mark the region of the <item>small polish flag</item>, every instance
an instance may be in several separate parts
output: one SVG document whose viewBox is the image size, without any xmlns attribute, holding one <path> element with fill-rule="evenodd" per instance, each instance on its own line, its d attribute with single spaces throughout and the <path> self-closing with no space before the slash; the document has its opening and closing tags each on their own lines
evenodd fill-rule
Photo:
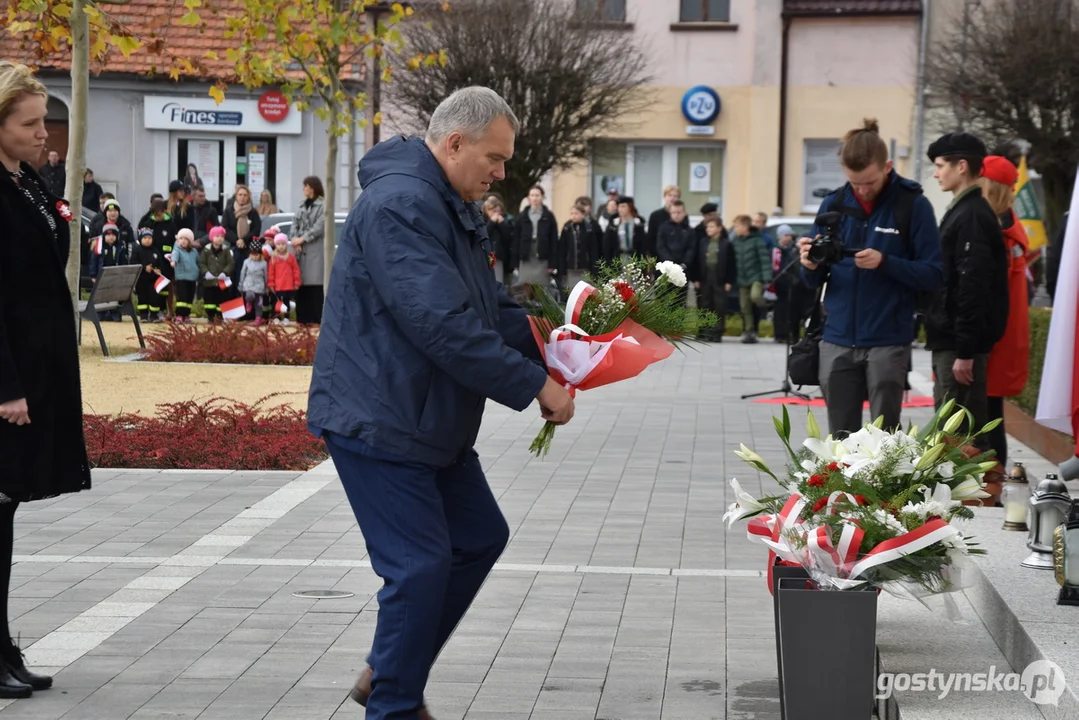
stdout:
<svg viewBox="0 0 1079 720">
<path fill-rule="evenodd" d="M 100 255 L 103 254 L 104 243 L 103 242 L 103 236 L 97 236 L 94 240 L 93 250 L 94 254 Z"/>
<path fill-rule="evenodd" d="M 231 279 L 227 277 L 223 279 L 219 279 L 218 284 L 220 289 L 223 290 L 231 287 L 232 283 Z"/>
<path fill-rule="evenodd" d="M 172 261 L 172 253 L 166 253 L 164 256 L 165 259 L 170 262 Z"/>
<path fill-rule="evenodd" d="M 164 292 L 167 287 L 171 284 L 171 281 L 167 278 L 163 276 L 159 276 L 154 284 L 154 288 L 156 292 L 160 293 Z"/>
<path fill-rule="evenodd" d="M 288 304 L 279 299 L 275 305 L 275 312 L 279 314 L 287 314 L 290 309 Z"/>
<path fill-rule="evenodd" d="M 221 303 L 220 308 L 222 316 L 227 319 L 238 319 L 244 317 L 246 313 L 245 304 L 243 298 L 237 298 Z"/>
</svg>

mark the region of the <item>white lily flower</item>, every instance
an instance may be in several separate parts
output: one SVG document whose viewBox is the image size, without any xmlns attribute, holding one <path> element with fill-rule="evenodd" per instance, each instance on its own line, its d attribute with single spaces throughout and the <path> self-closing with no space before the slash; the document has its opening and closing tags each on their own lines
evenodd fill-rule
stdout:
<svg viewBox="0 0 1079 720">
<path fill-rule="evenodd" d="M 732 478 L 730 482 L 736 496 L 736 502 L 730 505 L 723 517 L 724 521 L 728 522 L 728 527 L 732 527 L 734 522 L 755 514 L 766 508 L 752 496 L 743 490 L 738 481 Z"/>
<path fill-rule="evenodd" d="M 822 438 L 819 426 L 811 410 L 807 414 L 807 438 L 818 439 Z"/>
<path fill-rule="evenodd" d="M 943 432 L 949 434 L 953 433 L 959 428 L 966 416 L 966 412 L 964 409 L 960 408 L 948 419 L 942 429 Z"/>
<path fill-rule="evenodd" d="M 961 501 L 983 499 L 992 496 L 983 490 L 983 485 L 978 480 L 968 475 L 966 478 L 952 489 L 951 496 L 953 500 Z"/>
<path fill-rule="evenodd" d="M 938 483 L 930 494 L 929 488 L 923 488 L 921 492 L 925 498 L 922 502 L 915 504 L 909 503 L 902 508 L 902 512 L 918 515 L 923 521 L 930 516 L 938 516 L 945 518 L 954 509 L 961 506 L 961 502 L 955 500 L 951 488 L 943 483 Z"/>
<path fill-rule="evenodd" d="M 811 437 L 807 438 L 803 441 L 803 446 L 823 461 L 830 462 L 837 462 L 848 454 L 841 441 L 834 441 L 830 437 L 823 440 Z M 810 471 L 814 471 L 815 467 L 811 465 L 805 469 Z"/>
</svg>

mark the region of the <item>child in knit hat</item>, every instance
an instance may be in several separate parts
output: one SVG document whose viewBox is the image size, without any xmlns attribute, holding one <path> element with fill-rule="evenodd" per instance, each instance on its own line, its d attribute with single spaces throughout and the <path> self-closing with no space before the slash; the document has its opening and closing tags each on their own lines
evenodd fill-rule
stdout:
<svg viewBox="0 0 1079 720">
<path fill-rule="evenodd" d="M 247 313 L 246 319 L 254 318 L 254 325 L 260 325 L 263 321 L 262 314 L 264 298 L 267 291 L 267 264 L 263 255 L 261 242 L 255 240 L 250 243 L 248 257 L 241 270 L 239 282 L 239 290 L 244 299 Z"/>
<path fill-rule="evenodd" d="M 287 236 L 283 233 L 279 233 L 274 240 L 275 249 L 269 263 L 267 284 L 274 298 L 273 314 L 278 318 L 274 321 L 288 323 L 288 316 L 294 304 L 295 291 L 300 287 L 301 275 L 297 260 L 291 252 Z"/>
<path fill-rule="evenodd" d="M 142 270 L 136 282 L 137 310 L 144 321 L 162 322 L 163 318 L 162 313 L 161 295 L 155 287 L 156 280 L 163 275 L 163 269 L 167 263 L 162 252 L 154 244 L 154 229 L 144 227 L 139 230 L 139 244 L 133 258 L 133 263 L 140 266 Z"/>
<path fill-rule="evenodd" d="M 199 259 L 199 270 L 203 279 L 204 308 L 208 319 L 214 323 L 220 316 L 220 304 L 232 297 L 231 287 L 221 287 L 228 284 L 234 269 L 234 260 L 231 248 L 225 243 L 226 231 L 222 226 L 216 226 L 209 231 L 210 244 L 202 250 Z"/>
<path fill-rule="evenodd" d="M 171 255 L 171 265 L 174 269 L 176 302 L 176 319 L 180 322 L 185 323 L 190 322 L 190 314 L 194 302 L 197 283 L 200 275 L 199 266 L 199 252 L 194 248 L 195 240 L 193 231 L 187 228 L 181 228 L 176 235 L 176 244 Z"/>
</svg>

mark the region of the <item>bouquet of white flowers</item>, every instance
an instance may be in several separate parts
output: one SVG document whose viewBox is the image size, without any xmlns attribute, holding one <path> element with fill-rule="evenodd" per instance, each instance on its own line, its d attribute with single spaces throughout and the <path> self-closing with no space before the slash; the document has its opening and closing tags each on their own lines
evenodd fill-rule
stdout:
<svg viewBox="0 0 1079 720">
<path fill-rule="evenodd" d="M 804 566 L 819 587 L 844 590 L 871 584 L 901 596 L 919 599 L 954 592 L 969 584 L 963 573 L 970 555 L 984 553 L 950 522 L 974 516 L 962 501 L 986 498 L 982 475 L 996 465 L 991 452 L 970 457 L 966 450 L 972 439 L 993 429 L 1000 421 L 993 421 L 972 436 L 955 434 L 969 412 L 948 401 L 925 428 L 891 432 L 880 430 L 880 420 L 841 440 L 822 436 L 811 411 L 807 418 L 807 437 L 797 449 L 790 444 L 790 419 L 784 407 L 782 419 L 773 418 L 790 457 L 789 470 L 782 479 L 773 474 L 762 457 L 743 445 L 736 454 L 756 469 L 771 476 L 784 488 L 781 493 L 756 499 L 744 491 L 736 479 L 731 481 L 737 500 L 723 517 L 730 524 L 749 517 L 748 536 L 769 548 L 769 579 L 774 562 Z M 955 603 L 945 596 L 945 609 L 952 618 L 956 615 Z"/>
</svg>

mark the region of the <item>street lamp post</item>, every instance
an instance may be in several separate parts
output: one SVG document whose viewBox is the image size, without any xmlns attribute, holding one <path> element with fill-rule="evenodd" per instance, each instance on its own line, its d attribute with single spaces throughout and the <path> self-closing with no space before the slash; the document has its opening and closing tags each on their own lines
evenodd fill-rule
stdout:
<svg viewBox="0 0 1079 720">
<path fill-rule="evenodd" d="M 374 41 L 374 50 L 372 79 L 371 102 L 372 118 L 379 113 L 381 102 L 381 61 L 382 47 L 378 32 L 378 22 L 382 15 L 392 12 L 392 4 L 388 2 L 375 2 L 365 7 L 365 13 L 369 16 L 373 31 Z M 372 145 L 377 145 L 380 141 L 380 124 L 372 122 Z"/>
</svg>

